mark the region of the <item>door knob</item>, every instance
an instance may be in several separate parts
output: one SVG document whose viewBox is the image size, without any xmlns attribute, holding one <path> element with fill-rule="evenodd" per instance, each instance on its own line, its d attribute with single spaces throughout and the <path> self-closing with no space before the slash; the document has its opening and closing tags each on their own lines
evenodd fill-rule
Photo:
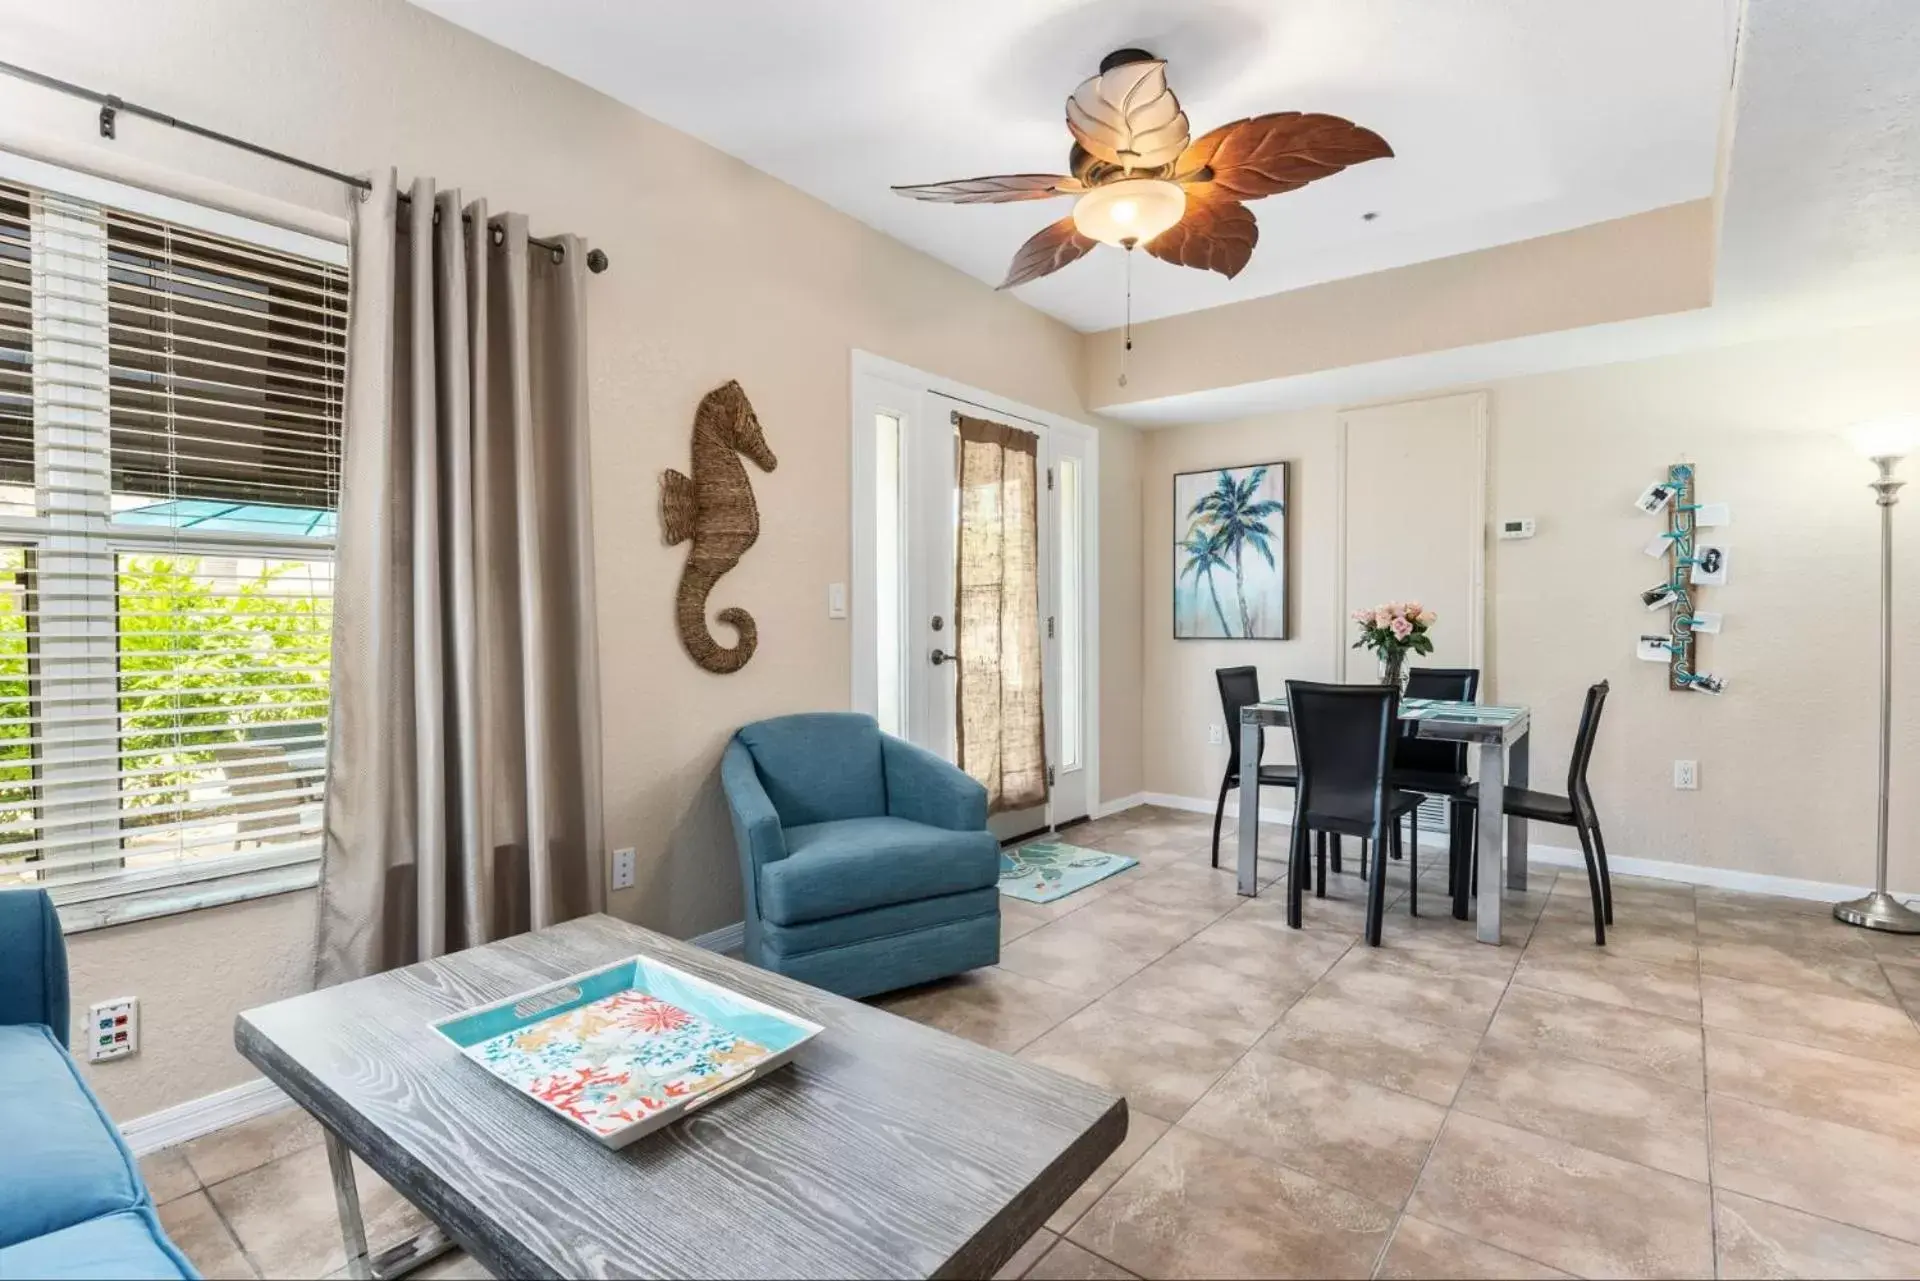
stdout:
<svg viewBox="0 0 1920 1281">
<path fill-rule="evenodd" d="M 953 661 L 957 662 L 958 658 L 956 654 L 945 653 L 940 648 L 935 648 L 931 651 L 930 660 L 934 666 L 939 666 L 946 662 Z"/>
</svg>

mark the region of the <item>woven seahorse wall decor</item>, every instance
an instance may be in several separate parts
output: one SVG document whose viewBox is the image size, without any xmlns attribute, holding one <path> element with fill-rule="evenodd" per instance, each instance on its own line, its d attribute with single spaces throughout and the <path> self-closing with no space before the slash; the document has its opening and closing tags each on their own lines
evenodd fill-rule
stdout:
<svg viewBox="0 0 1920 1281">
<path fill-rule="evenodd" d="M 668 546 L 692 540 L 679 585 L 675 612 L 680 636 L 689 655 L 706 670 L 724 674 L 739 670 L 751 659 L 757 644 L 757 627 L 750 613 L 740 608 L 724 608 L 717 618 L 734 629 L 738 640 L 728 648 L 714 638 L 706 617 L 707 601 L 717 581 L 737 564 L 759 536 L 759 516 L 748 474 L 739 456 L 743 454 L 768 473 L 778 465 L 749 400 L 737 381 L 731 381 L 704 396 L 696 413 L 692 435 L 692 477 L 668 469 L 661 477 L 661 515 Z"/>
</svg>

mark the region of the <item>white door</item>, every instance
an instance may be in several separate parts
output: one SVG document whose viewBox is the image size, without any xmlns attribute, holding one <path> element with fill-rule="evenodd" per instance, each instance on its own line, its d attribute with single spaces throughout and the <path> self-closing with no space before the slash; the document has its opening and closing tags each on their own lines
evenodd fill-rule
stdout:
<svg viewBox="0 0 1920 1281">
<path fill-rule="evenodd" d="M 1347 619 L 1349 611 L 1392 601 L 1417 600 L 1437 611 L 1433 656 L 1411 660 L 1413 666 L 1480 667 L 1483 651 L 1487 397 L 1478 391 L 1347 411 L 1341 415 L 1341 622 L 1346 680 L 1363 683 L 1377 678 L 1377 660 L 1368 652 L 1348 649 L 1354 631 Z"/>
<path fill-rule="evenodd" d="M 1097 642 L 1091 602 L 1095 599 L 1090 552 L 1096 527 L 1091 435 L 917 385 L 908 379 L 856 373 L 854 404 L 854 706 L 874 713 L 884 730 L 955 760 L 957 671 L 953 661 L 956 538 L 959 510 L 956 470 L 958 414 L 1000 422 L 1040 438 L 1039 545 L 1046 748 L 1052 781 L 1048 805 L 993 816 L 989 826 L 1004 840 L 1087 815 L 1096 766 L 1091 655 Z M 1062 608 L 1062 587 L 1071 589 L 1071 603 Z"/>
</svg>

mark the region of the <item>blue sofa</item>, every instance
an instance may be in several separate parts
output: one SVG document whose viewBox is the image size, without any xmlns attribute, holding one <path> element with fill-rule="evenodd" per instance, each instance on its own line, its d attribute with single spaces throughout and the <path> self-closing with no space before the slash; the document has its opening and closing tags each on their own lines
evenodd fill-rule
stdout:
<svg viewBox="0 0 1920 1281">
<path fill-rule="evenodd" d="M 83 1080 L 65 1045 L 69 1016 L 65 945 L 55 910 L 43 891 L 0 891 L 0 1278 L 197 1278 L 189 1263 L 164 1235 L 131 1153 Z"/>
<path fill-rule="evenodd" d="M 723 755 L 722 778 L 736 836 L 745 900 L 745 957 L 752 963 L 842 995 L 859 998 L 996 963 L 999 954 L 999 844 L 987 828 L 986 790 L 954 766 L 919 747 L 881 733 L 872 717 L 845 713 L 812 713 L 760 721 L 739 730 Z"/>
</svg>

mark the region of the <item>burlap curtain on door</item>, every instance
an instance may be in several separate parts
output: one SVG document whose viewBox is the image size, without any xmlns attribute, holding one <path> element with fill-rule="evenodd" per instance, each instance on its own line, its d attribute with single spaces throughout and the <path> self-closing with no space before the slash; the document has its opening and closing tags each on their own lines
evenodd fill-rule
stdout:
<svg viewBox="0 0 1920 1281">
<path fill-rule="evenodd" d="M 588 464 L 584 243 L 564 236 L 562 259 L 530 243 L 523 215 L 488 216 L 487 206 L 417 180 L 402 207 L 390 171 L 352 211 L 352 275 L 328 768 L 316 977 L 322 984 L 375 972 L 596 910 L 602 906 L 600 734 Z"/>
<path fill-rule="evenodd" d="M 1043 803 L 1047 796 L 1039 607 L 1037 436 L 1011 427 L 962 415 L 959 419 L 959 508 L 955 626 L 958 666 L 958 758 L 963 769 L 987 788 L 990 812 L 1025 809 Z"/>
</svg>

